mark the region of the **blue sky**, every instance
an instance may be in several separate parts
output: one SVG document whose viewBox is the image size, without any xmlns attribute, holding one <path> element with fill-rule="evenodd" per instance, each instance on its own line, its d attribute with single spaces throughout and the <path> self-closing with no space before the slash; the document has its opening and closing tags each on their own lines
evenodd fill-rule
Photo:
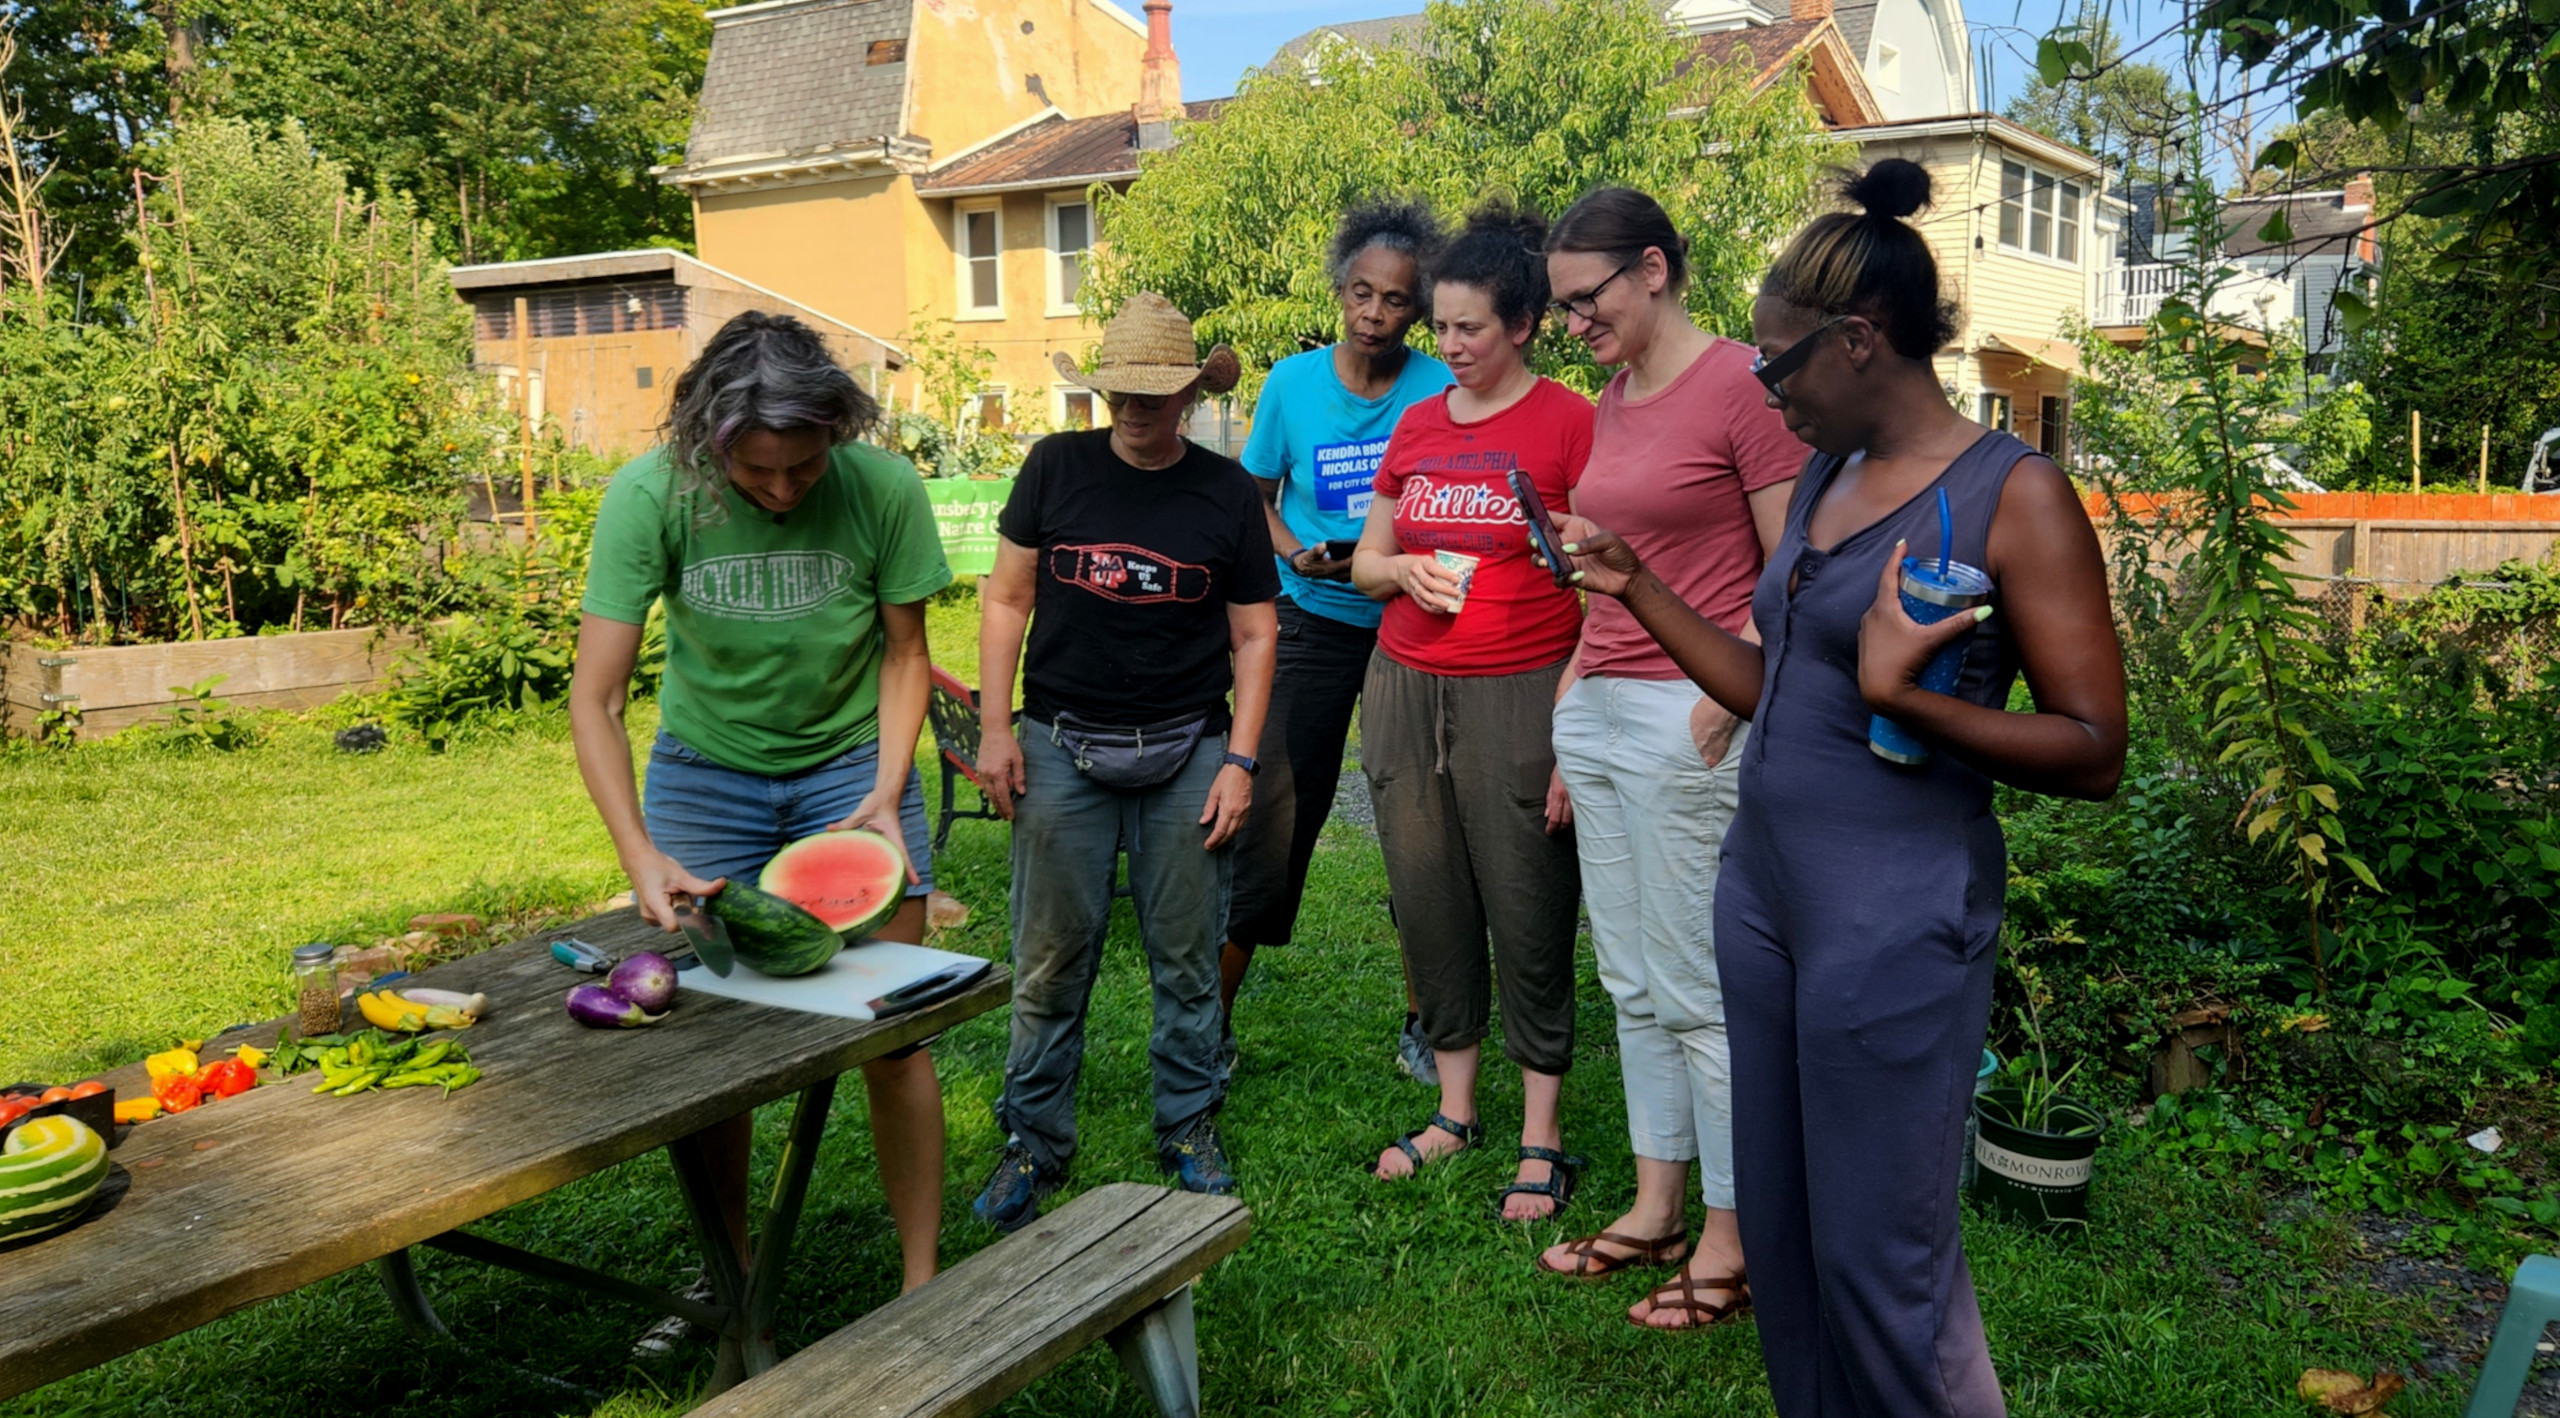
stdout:
<svg viewBox="0 0 2560 1418">
<path fill-rule="evenodd" d="M 1182 63 L 1185 98 L 1197 99 L 1230 95 L 1246 69 L 1263 64 L 1287 40 L 1321 24 L 1416 12 L 1423 0 L 1174 0 L 1175 43 Z M 2080 8 L 2080 0 L 1985 0 L 1967 7 L 1966 16 L 1979 49 L 1989 47 L 1987 107 L 1996 112 L 2032 77 L 2035 40 Z M 2157 0 L 2104 0 L 2120 33 L 2139 39 L 2159 34 L 2175 22 L 2178 10 Z M 2154 45 L 2142 56 L 2176 70 L 2180 51 L 2174 38 Z M 1140 0 L 1119 0 L 1134 14 Z"/>
</svg>

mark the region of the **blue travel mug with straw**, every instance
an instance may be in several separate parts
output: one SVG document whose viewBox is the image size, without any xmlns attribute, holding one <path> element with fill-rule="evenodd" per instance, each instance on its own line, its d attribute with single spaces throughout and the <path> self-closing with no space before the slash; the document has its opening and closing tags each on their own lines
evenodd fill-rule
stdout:
<svg viewBox="0 0 2560 1418">
<path fill-rule="evenodd" d="M 1942 487 L 1937 494 L 1942 546 L 1935 562 L 1909 556 L 1902 561 L 1899 591 L 1902 608 L 1916 623 L 1932 624 L 1988 603 L 1994 590 L 1990 577 L 1981 569 L 1951 560 L 1952 526 L 1948 495 Z M 1872 715 L 1868 740 L 1875 755 L 1903 765 L 1927 763 L 1932 753 L 1922 741 L 1887 716 Z M 1971 635 L 1970 631 L 1936 651 L 1918 679 L 1920 687 L 1934 693 L 1952 693 L 1960 676 Z"/>
</svg>

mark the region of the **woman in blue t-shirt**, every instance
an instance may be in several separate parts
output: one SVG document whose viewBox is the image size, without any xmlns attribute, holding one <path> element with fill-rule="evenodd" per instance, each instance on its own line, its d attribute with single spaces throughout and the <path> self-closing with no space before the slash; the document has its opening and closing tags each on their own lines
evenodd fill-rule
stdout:
<svg viewBox="0 0 2560 1418">
<path fill-rule="evenodd" d="M 1380 623 L 1381 605 L 1350 585 L 1350 545 L 1359 537 L 1380 456 L 1405 408 L 1451 385 L 1446 365 L 1406 344 L 1407 332 L 1429 309 L 1421 268 L 1442 239 L 1435 217 L 1419 203 L 1380 200 L 1345 213 L 1328 250 L 1327 269 L 1341 304 L 1344 336 L 1338 343 L 1280 360 L 1265 379 L 1242 462 L 1260 485 L 1284 591 L 1277 604 L 1281 634 L 1257 800 L 1238 837 L 1228 940 L 1220 961 L 1226 1053 L 1233 1057 L 1233 1002 L 1258 947 L 1289 942 L 1316 841 L 1335 799 L 1347 734 Z M 1399 1057 L 1406 1070 L 1425 1083 L 1437 1083 L 1431 1050 L 1418 1035 L 1409 993 Z"/>
</svg>

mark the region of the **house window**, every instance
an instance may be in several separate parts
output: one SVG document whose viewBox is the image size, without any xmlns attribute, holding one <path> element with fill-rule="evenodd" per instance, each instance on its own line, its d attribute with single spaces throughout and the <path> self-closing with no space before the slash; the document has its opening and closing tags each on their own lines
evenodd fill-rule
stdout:
<svg viewBox="0 0 2560 1418">
<path fill-rule="evenodd" d="M 1051 264 L 1050 314 L 1073 313 L 1082 283 L 1086 253 L 1092 243 L 1091 207 L 1083 200 L 1053 201 L 1049 206 L 1049 245 Z"/>
<path fill-rule="evenodd" d="M 1986 390 L 1979 395 L 1979 408 L 1978 421 L 1992 430 L 2006 432 L 2011 429 L 2011 396 Z"/>
<path fill-rule="evenodd" d="M 960 269 L 960 313 L 964 316 L 994 317 L 1002 314 L 1000 258 L 1001 244 L 1001 209 L 988 205 L 957 210 L 955 217 Z"/>
<path fill-rule="evenodd" d="M 869 44 L 866 54 L 866 66 L 874 66 L 902 63 L 906 56 L 906 41 L 902 39 L 875 40 Z"/>
<path fill-rule="evenodd" d="M 2041 397 L 2041 413 L 2038 446 L 2039 451 L 2059 463 L 2065 459 L 2067 432 L 2068 398 L 2047 395 Z"/>
<path fill-rule="evenodd" d="M 637 366 L 635 370 L 636 382 L 637 387 L 641 389 L 649 389 L 653 387 L 653 368 L 649 366 Z"/>
<path fill-rule="evenodd" d="M 2086 195 L 2084 184 L 2016 162 L 2004 161 L 2001 166 L 1999 237 L 2001 246 L 2078 265 Z"/>
<path fill-rule="evenodd" d="M 1007 430 L 1009 423 L 1007 392 L 1003 386 L 991 386 L 981 390 L 971 398 L 978 431 L 999 434 Z"/>
<path fill-rule="evenodd" d="M 1900 88 L 1900 63 L 1901 55 L 1899 49 L 1890 45 L 1878 45 L 1872 73 L 1872 80 L 1875 86 L 1886 90 L 1898 92 Z"/>
<path fill-rule="evenodd" d="M 1088 429 L 1095 426 L 1095 396 L 1092 391 L 1076 386 L 1057 386 L 1057 420 L 1061 428 Z"/>
</svg>

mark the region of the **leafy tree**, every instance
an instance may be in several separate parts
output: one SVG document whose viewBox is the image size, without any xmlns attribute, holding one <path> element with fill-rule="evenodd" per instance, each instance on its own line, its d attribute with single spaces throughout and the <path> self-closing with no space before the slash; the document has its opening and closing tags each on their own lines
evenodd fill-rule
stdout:
<svg viewBox="0 0 2560 1418">
<path fill-rule="evenodd" d="M 2125 59 L 2117 30 L 2104 12 L 2086 6 L 2066 32 L 2087 49 L 2091 62 L 2079 73 L 2068 73 L 2054 83 L 2037 74 L 2007 108 L 2004 115 L 2038 132 L 2093 153 L 2120 157 L 2128 174 L 2163 174 L 2170 163 L 2168 142 L 2179 132 L 2182 102 L 2173 96 L 2169 74 L 2157 65 Z"/>
<path fill-rule="evenodd" d="M 13 97 L 24 109 L 20 135 L 29 163 L 52 168 L 45 198 L 51 222 L 67 239 L 64 271 L 90 274 L 123 264 L 122 238 L 132 200 L 132 154 L 150 134 L 166 125 L 168 100 L 164 31 L 142 4 L 125 0 L 0 0 L 0 24 L 15 32 L 19 51 L 6 79 Z"/>
<path fill-rule="evenodd" d="M 1233 343 L 1252 371 L 1336 336 L 1340 312 L 1324 273 L 1323 250 L 1341 210 L 1377 193 L 1416 193 L 1452 218 L 1484 195 L 1506 191 L 1553 218 L 1588 188 L 1611 183 L 1639 187 L 1661 200 L 1692 244 L 1691 308 L 1710 329 L 1744 330 L 1753 283 L 1774 248 L 1811 210 L 1816 172 L 1825 155 L 1803 89 L 1787 82 L 1753 94 L 1747 64 L 1688 70 L 1690 49 L 1648 4 L 1620 0 L 1435 0 L 1414 43 L 1372 50 L 1338 46 L 1318 54 L 1314 77 L 1291 65 L 1253 75 L 1213 122 L 1182 124 L 1173 150 L 1144 157 L 1141 178 L 1124 194 L 1096 193 L 1102 240 L 1083 299 L 1089 312 L 1108 312 L 1138 289 L 1156 289 L 1197 318 L 1204 339 Z M 1597 378 L 1582 350 L 1551 329 L 1538 354 L 1543 365 L 1593 388 Z"/>
<path fill-rule="evenodd" d="M 691 242 L 690 202 L 648 174 L 681 152 L 707 52 L 709 27 L 699 8 L 673 0 L 343 0 L 320 6 L 297 0 L 223 0 L 221 31 L 205 85 L 224 111 L 269 122 L 300 121 L 318 145 L 375 188 L 407 194 L 465 262 L 519 258 L 570 250 Z"/>
<path fill-rule="evenodd" d="M 2541 314 L 2533 305 L 2511 299 L 2487 271 L 2443 271 L 2429 262 L 2420 233 L 2395 230 L 2385 242 L 2387 285 L 2345 352 L 2344 370 L 2374 391 L 2379 435 L 2358 479 L 2365 486 L 2407 488 L 2409 477 L 2409 415 L 2413 409 L 2422 415 L 2420 466 L 2425 480 L 2469 488 L 2477 478 L 2480 429 L 2489 428 L 2493 483 L 2516 484 L 2534 438 L 2560 421 L 2560 349 L 2539 335 Z"/>
<path fill-rule="evenodd" d="M 2433 102 L 2458 119 L 2467 141 L 2459 150 L 2422 152 L 2381 168 L 2408 180 L 2403 210 L 2440 228 L 2429 249 L 2430 264 L 2480 273 L 2546 307 L 2560 259 L 2549 235 L 2560 223 L 2560 75 L 2560 7 L 2545 0 L 2443 0 L 2420 6 L 2397 0 L 2375 5 L 2338 5 L 2326 0 L 2207 0 L 2192 18 L 2191 36 L 2288 87 L 2297 113 L 2310 120 L 2329 114 L 2397 135 Z M 2260 153 L 2257 165 L 2299 175 L 2307 155 L 2299 141 L 2278 139 Z"/>
</svg>

